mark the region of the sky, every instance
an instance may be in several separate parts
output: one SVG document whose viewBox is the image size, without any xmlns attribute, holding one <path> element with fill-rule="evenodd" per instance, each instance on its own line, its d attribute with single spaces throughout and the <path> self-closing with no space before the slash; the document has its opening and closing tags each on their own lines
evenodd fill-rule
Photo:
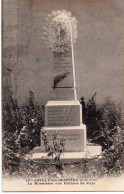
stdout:
<svg viewBox="0 0 124 194">
<path fill-rule="evenodd" d="M 77 93 L 78 101 L 83 96 L 87 100 L 97 91 L 96 101 L 101 104 L 108 95 L 116 102 L 122 101 L 124 104 L 124 31 L 124 0 L 51 0 L 22 0 L 18 2 L 18 9 L 17 11 L 18 15 L 17 19 L 18 29 L 17 33 L 18 39 L 18 51 L 19 51 L 17 67 L 17 94 L 19 102 L 24 102 L 28 96 L 28 91 L 30 90 L 34 92 L 35 96 L 35 101 L 41 104 L 46 104 L 48 100 L 50 100 L 52 92 L 52 67 L 53 59 L 52 50 L 47 48 L 43 39 L 43 28 L 46 22 L 45 18 L 54 11 L 64 9 L 71 12 L 72 16 L 76 17 L 78 23 L 77 24 L 78 37 L 75 45 L 74 46 L 74 54 L 76 77 Z"/>
</svg>

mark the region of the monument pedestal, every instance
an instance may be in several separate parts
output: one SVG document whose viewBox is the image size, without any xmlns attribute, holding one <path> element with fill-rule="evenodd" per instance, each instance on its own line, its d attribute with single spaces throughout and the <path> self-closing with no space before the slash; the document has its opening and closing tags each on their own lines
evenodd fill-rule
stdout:
<svg viewBox="0 0 124 194">
<path fill-rule="evenodd" d="M 64 149 L 60 157 L 63 162 L 66 161 L 70 161 L 84 159 L 90 159 L 95 156 L 99 155 L 102 153 L 101 146 L 87 146 L 86 127 L 86 125 L 82 124 L 82 108 L 80 104 L 77 100 L 73 101 L 48 101 L 48 102 L 45 107 L 45 127 L 42 129 L 41 134 L 41 146 L 39 147 L 34 148 L 26 157 L 34 160 L 41 159 L 48 159 L 53 160 L 54 156 L 53 158 L 49 157 L 47 152 L 45 152 L 45 148 L 43 139 L 42 138 L 42 131 L 45 131 L 47 136 L 47 141 L 49 146 L 53 147 L 53 141 L 54 137 L 58 135 L 59 137 L 64 139 L 65 140 L 65 144 Z"/>
<path fill-rule="evenodd" d="M 86 142 L 86 127 L 83 123 L 82 125 L 82 117 L 81 106 L 79 102 L 75 100 L 76 101 L 50 101 L 46 104 L 45 109 L 45 125 L 44 129 L 46 132 L 47 136 L 47 140 L 50 146 L 53 146 L 53 141 L 54 137 L 58 135 L 61 138 L 65 140 L 64 152 L 85 152 Z M 42 150 L 40 151 L 45 151 L 44 143 L 42 139 L 42 134 L 41 136 L 41 144 Z"/>
<path fill-rule="evenodd" d="M 74 100 L 76 101 L 48 101 L 48 102 L 45 107 L 45 126 L 48 127 L 48 126 L 53 127 L 58 126 L 56 127 L 63 126 L 80 126 L 82 123 L 82 116 L 81 105 L 78 101 Z"/>
<path fill-rule="evenodd" d="M 50 146 L 51 145 L 53 148 L 53 141 L 54 137 L 58 135 L 59 137 L 64 139 L 65 140 L 65 144 L 63 152 L 64 150 L 65 154 L 67 152 L 85 152 L 86 146 L 86 126 L 82 124 L 81 126 L 58 127 L 44 127 L 44 129 L 46 132 L 47 136 L 47 140 Z M 41 136 L 41 150 L 42 152 L 45 151 L 44 143 L 42 139 L 42 133 Z"/>
</svg>

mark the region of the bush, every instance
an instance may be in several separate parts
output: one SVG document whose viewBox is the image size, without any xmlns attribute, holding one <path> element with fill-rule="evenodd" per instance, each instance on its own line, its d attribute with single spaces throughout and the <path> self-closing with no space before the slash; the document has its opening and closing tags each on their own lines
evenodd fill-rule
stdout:
<svg viewBox="0 0 124 194">
<path fill-rule="evenodd" d="M 117 106 L 111 99 L 110 97 L 106 98 L 103 104 L 99 106 L 97 105 L 96 104 L 94 97 L 92 97 L 88 102 L 86 108 L 86 116 L 85 121 L 87 128 L 88 138 L 91 143 L 95 143 L 101 145 L 103 149 L 103 159 L 104 163 L 103 164 L 104 170 L 102 171 L 108 174 L 113 174 L 111 173 L 117 174 L 122 173 L 124 169 L 123 158 L 124 160 L 124 119 L 123 115 L 122 106 L 120 102 Z"/>
<path fill-rule="evenodd" d="M 36 105 L 29 106 L 28 104 L 20 105 L 19 104 L 13 102 L 3 107 L 3 169 L 8 171 L 11 174 L 16 171 L 19 167 L 19 163 L 21 158 L 30 150 L 36 146 L 40 146 L 40 130 L 44 125 L 44 106 L 40 106 Z"/>
<path fill-rule="evenodd" d="M 101 145 L 103 150 L 103 170 L 102 175 L 109 175 L 113 174 L 118 175 L 124 171 L 124 166 L 123 162 L 124 156 L 124 119 L 123 115 L 122 106 L 120 102 L 117 106 L 109 97 L 105 99 L 104 103 L 98 106 L 96 103 L 95 98 L 95 94 L 87 103 L 85 113 L 85 123 L 87 127 L 88 141 L 92 143 Z M 14 173 L 19 172 L 20 166 L 20 160 L 24 159 L 24 155 L 35 147 L 40 145 L 40 132 L 44 125 L 44 106 L 39 106 L 35 104 L 30 105 L 26 104 L 20 105 L 13 101 L 9 104 L 3 107 L 3 169 L 10 174 Z M 60 160 L 60 156 L 63 150 L 64 140 L 60 138 L 55 137 L 53 140 L 53 147 L 48 146 L 46 137 L 44 132 L 42 130 L 42 136 L 49 156 L 55 155 L 55 162 L 57 162 L 56 168 L 61 169 L 58 171 L 63 171 L 63 166 Z M 35 167 L 39 169 L 40 168 L 35 163 Z M 29 173 L 32 174 L 32 172 Z"/>
</svg>

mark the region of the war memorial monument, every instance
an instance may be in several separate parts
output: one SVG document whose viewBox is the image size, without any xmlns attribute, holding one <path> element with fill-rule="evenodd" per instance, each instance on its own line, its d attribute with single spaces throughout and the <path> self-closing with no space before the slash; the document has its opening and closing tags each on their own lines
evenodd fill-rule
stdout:
<svg viewBox="0 0 124 194">
<path fill-rule="evenodd" d="M 59 11 L 53 11 L 51 15 L 48 15 L 47 23 L 49 27 L 44 27 L 45 35 L 46 35 L 45 39 L 47 46 L 51 47 L 51 52 L 53 52 L 53 62 L 51 62 L 53 69 L 53 88 L 52 86 L 53 91 L 52 98 L 47 103 L 45 107 L 45 125 L 42 130 L 46 131 L 48 143 L 52 146 L 54 136 L 59 135 L 65 139 L 65 144 L 64 149 L 60 157 L 63 161 L 65 159 L 73 160 L 86 159 L 86 158 L 90 160 L 91 158 L 101 154 L 101 146 L 93 146 L 87 144 L 87 137 L 86 126 L 82 122 L 82 109 L 81 105 L 77 99 L 76 87 L 75 68 L 76 65 L 74 61 L 74 51 L 73 47 L 76 41 L 77 35 L 77 23 L 76 18 L 71 16 L 71 13 L 64 10 Z M 25 156 L 31 159 L 37 159 L 48 158 L 48 154 L 45 150 L 44 143 L 41 136 L 41 146 L 33 149 L 30 154 Z"/>
</svg>

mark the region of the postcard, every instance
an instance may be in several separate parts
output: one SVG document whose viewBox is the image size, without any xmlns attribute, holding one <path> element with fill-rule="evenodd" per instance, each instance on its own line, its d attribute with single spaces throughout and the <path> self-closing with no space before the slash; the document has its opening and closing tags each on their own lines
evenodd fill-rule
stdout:
<svg viewBox="0 0 124 194">
<path fill-rule="evenodd" d="M 124 185 L 122 180 L 124 180 L 124 84 L 124 1 L 122 0 L 62 0 L 3 0 L 2 3 L 2 123 L 2 177 L 3 191 L 124 191 Z"/>
</svg>

